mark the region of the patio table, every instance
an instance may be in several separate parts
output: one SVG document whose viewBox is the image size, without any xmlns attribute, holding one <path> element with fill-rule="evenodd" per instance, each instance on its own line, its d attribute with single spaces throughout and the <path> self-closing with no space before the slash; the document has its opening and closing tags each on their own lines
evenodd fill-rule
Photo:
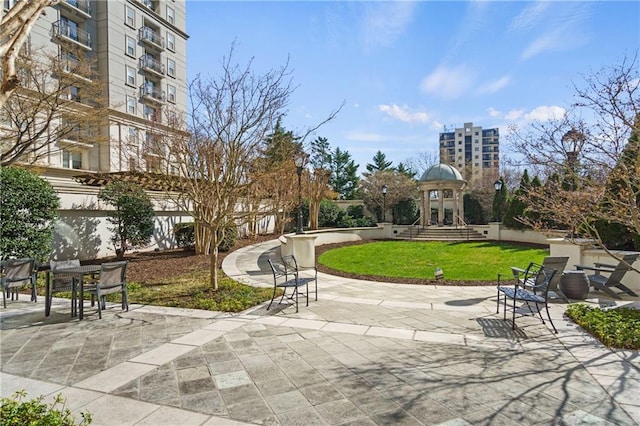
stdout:
<svg viewBox="0 0 640 426">
<path fill-rule="evenodd" d="M 67 268 L 57 270 L 54 274 L 60 274 L 69 275 L 78 281 L 78 299 L 79 307 L 77 310 L 77 315 L 79 316 L 79 320 L 83 320 L 84 294 L 84 280 L 86 276 L 93 276 L 100 271 L 101 267 L 100 265 L 84 265 L 79 267 Z M 50 269 L 47 273 L 46 297 L 49 301 L 48 297 L 50 289 L 50 285 L 49 274 L 53 273 Z"/>
</svg>

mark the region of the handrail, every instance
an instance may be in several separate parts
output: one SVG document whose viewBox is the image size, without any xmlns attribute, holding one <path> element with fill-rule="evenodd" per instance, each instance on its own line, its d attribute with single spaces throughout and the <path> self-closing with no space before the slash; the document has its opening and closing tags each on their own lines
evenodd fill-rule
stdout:
<svg viewBox="0 0 640 426">
<path fill-rule="evenodd" d="M 420 221 L 420 217 L 418 217 L 413 223 L 409 225 L 408 230 L 409 228 L 409 240 L 412 240 L 413 238 L 412 232 L 412 228 Z"/>
<path fill-rule="evenodd" d="M 470 239 L 470 226 L 464 220 L 464 218 L 459 215 L 456 215 L 457 220 L 456 223 L 456 228 L 458 228 L 459 224 L 463 224 L 462 225 L 466 230 L 466 238 L 468 242 Z"/>
</svg>

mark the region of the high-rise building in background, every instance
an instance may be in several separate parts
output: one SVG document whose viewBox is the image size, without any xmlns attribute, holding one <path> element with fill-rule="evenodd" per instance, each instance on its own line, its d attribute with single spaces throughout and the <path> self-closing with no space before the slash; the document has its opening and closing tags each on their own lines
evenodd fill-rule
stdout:
<svg viewBox="0 0 640 426">
<path fill-rule="evenodd" d="M 46 147 L 47 153 L 39 153 L 36 163 L 40 167 L 57 169 L 56 175 L 69 177 L 84 172 L 117 172 L 136 171 L 169 172 L 158 168 L 164 163 L 157 158 L 168 153 L 159 151 L 159 144 L 152 144 L 160 134 L 173 130 L 167 124 L 167 117 L 185 112 L 187 79 L 186 70 L 186 27 L 185 2 L 172 0 L 112 0 L 106 1 L 64 0 L 57 5 L 47 8 L 32 31 L 24 49 L 34 56 L 57 55 L 68 72 L 81 54 L 92 60 L 99 77 L 104 83 L 105 91 L 102 101 L 108 103 L 108 119 L 100 129 L 90 129 L 95 141 L 86 138 L 75 144 L 72 133 Z M 80 103 L 92 102 L 71 88 L 69 96 Z M 3 14 L 15 4 L 16 0 L 4 0 Z M 24 163 L 34 163 L 33 159 L 24 158 Z"/>
<path fill-rule="evenodd" d="M 493 183 L 499 176 L 499 128 L 484 129 L 480 126 L 475 126 L 471 123 L 464 123 L 464 126 L 453 131 L 446 131 L 439 134 L 440 162 L 455 167 L 469 184 L 468 190 L 485 187 L 493 187 Z"/>
<path fill-rule="evenodd" d="M 99 103 L 107 107 L 101 109 L 99 124 L 90 125 L 74 120 L 85 112 L 90 115 L 96 100 L 72 83 L 62 95 L 67 102 L 43 127 L 42 137 L 50 135 L 34 152 L 26 151 L 17 157 L 17 163 L 28 167 L 52 184 L 61 199 L 59 233 L 54 236 L 52 251 L 58 258 L 79 257 L 83 259 L 110 254 L 110 233 L 106 221 L 108 206 L 101 205 L 96 196 L 102 185 L 113 179 L 127 179 L 144 185 L 156 203 L 157 216 L 154 243 L 157 248 L 173 247 L 172 225 L 191 218 L 168 203 L 152 178 L 156 173 L 173 174 L 178 173 L 171 164 L 168 145 L 174 135 L 189 136 L 180 126 L 174 126 L 186 112 L 187 103 L 186 10 L 185 1 L 167 0 L 64 0 L 55 5 L 46 9 L 32 30 L 24 47 L 22 63 L 17 63 L 19 75 L 27 60 L 42 60 L 42 64 L 51 64 L 51 58 L 57 58 L 47 77 L 51 86 L 71 76 L 75 79 L 101 82 Z M 3 151 L 23 133 L 10 119 L 11 111 L 4 109 L 0 113 L 0 133 Z M 25 79 L 14 95 L 37 99 L 41 88 Z M 77 64 L 86 58 L 90 59 L 91 73 L 81 73 Z M 6 14 L 18 0 L 4 0 L 0 14 Z M 61 136 L 55 131 L 66 125 L 70 129 Z M 33 116 L 42 122 L 46 115 L 42 112 Z"/>
</svg>

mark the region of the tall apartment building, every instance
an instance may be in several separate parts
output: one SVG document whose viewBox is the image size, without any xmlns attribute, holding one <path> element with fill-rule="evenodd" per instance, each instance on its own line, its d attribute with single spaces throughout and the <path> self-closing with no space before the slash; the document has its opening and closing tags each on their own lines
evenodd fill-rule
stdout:
<svg viewBox="0 0 640 426">
<path fill-rule="evenodd" d="M 77 177 L 102 175 L 115 172 L 150 172 L 173 173 L 160 158 L 168 156 L 166 147 L 154 142 L 167 139 L 173 130 L 167 123 L 173 115 L 186 112 L 187 97 L 186 28 L 186 9 L 184 0 L 63 0 L 57 5 L 47 8 L 34 27 L 24 50 L 33 57 L 44 53 L 58 57 L 64 71 L 73 71 L 73 63 L 79 61 L 79 54 L 91 58 L 100 80 L 105 82 L 103 100 L 107 102 L 106 118 L 99 127 L 70 133 L 44 146 L 38 154 L 25 155 L 21 162 L 37 166 L 35 170 L 55 187 L 62 201 L 61 220 L 76 224 L 81 223 L 81 217 L 96 217 L 97 212 L 104 211 L 96 197 L 99 186 L 89 186 L 105 182 Z M 80 240 L 102 240 L 103 247 L 109 240 L 104 221 L 95 224 L 95 235 L 79 235 Z M 156 241 L 166 241 L 168 224 L 180 221 L 181 212 L 162 212 L 167 217 L 166 224 L 157 224 L 164 234 Z M 81 112 L 83 105 L 92 101 L 71 87 L 68 95 Z M 80 257 L 91 257 L 98 254 L 105 254 L 104 249 L 87 247 L 87 253 L 80 253 Z M 4 0 L 1 13 L 5 13 L 19 0 Z M 0 132 L 9 132 L 11 123 L 0 119 Z M 159 201 L 157 207 L 160 211 L 166 208 L 167 202 Z M 52 130 L 57 124 L 54 119 L 48 127 Z M 52 70 L 51 75 L 55 78 L 59 70 Z M 158 191 L 157 200 L 162 198 Z"/>
<path fill-rule="evenodd" d="M 493 183 L 499 176 L 499 128 L 484 129 L 480 126 L 475 126 L 471 123 L 464 123 L 464 126 L 453 131 L 446 131 L 439 134 L 440 162 L 455 167 L 469 183 L 471 188 L 492 187 Z"/>
<path fill-rule="evenodd" d="M 97 141 L 84 140 L 75 144 L 72 135 L 47 147 L 49 153 L 38 160 L 38 166 L 58 169 L 60 176 L 79 175 L 78 171 L 92 172 L 159 171 L 156 156 L 164 154 L 150 148 L 149 142 L 160 132 L 171 131 L 165 126 L 168 113 L 183 113 L 186 109 L 186 41 L 188 37 L 186 33 L 185 2 L 172 0 L 64 0 L 53 7 L 47 8 L 31 33 L 26 49 L 34 54 L 47 52 L 59 56 L 68 64 L 77 61 L 77 51 L 94 61 L 100 79 L 106 83 L 104 99 L 108 104 L 108 123 L 101 129 L 92 129 Z M 12 7 L 16 0 L 4 0 L 4 11 Z M 81 102 L 81 93 L 70 93 Z"/>
</svg>

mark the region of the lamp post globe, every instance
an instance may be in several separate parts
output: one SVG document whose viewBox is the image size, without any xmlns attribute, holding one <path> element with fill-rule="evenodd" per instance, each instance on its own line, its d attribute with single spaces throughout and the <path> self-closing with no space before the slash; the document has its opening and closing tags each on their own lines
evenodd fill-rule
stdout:
<svg viewBox="0 0 640 426">
<path fill-rule="evenodd" d="M 494 182 L 494 187 L 496 192 L 497 202 L 497 215 L 496 222 L 500 222 L 501 220 L 501 213 L 502 193 L 502 189 L 503 183 L 501 179 L 499 179 Z"/>
</svg>

